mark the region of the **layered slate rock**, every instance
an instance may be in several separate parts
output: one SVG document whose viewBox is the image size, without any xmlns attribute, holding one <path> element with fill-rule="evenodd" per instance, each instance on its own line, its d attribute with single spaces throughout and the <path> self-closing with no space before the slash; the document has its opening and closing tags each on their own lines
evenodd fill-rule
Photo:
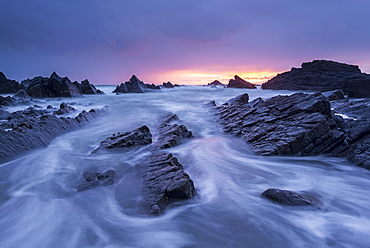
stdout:
<svg viewBox="0 0 370 248">
<path fill-rule="evenodd" d="M 250 102 L 246 103 L 246 95 L 243 96 L 244 100 L 240 101 L 234 100 L 234 103 L 221 106 L 217 108 L 221 121 L 224 126 L 224 131 L 241 137 L 251 145 L 256 154 L 263 155 L 309 155 L 328 154 L 336 156 L 341 154 L 349 148 L 349 141 L 345 132 L 338 127 L 337 119 L 332 114 L 329 101 L 321 93 L 311 94 L 298 93 L 288 96 L 277 96 L 265 100 L 258 98 Z"/>
<path fill-rule="evenodd" d="M 17 82 L 18 81 L 8 79 L 4 74 L 3 72 L 0 72 L 0 94 L 10 94 L 15 93 L 23 87 Z"/>
<path fill-rule="evenodd" d="M 357 65 L 349 65 L 347 64 L 324 60 L 315 60 L 311 62 L 302 63 L 301 68 L 292 68 L 290 71 L 279 74 L 262 85 L 262 89 L 287 90 L 297 90 L 320 91 L 328 91 L 340 89 L 347 95 L 354 98 L 366 98 L 370 97 L 370 74 L 362 73 Z"/>
<path fill-rule="evenodd" d="M 91 167 L 83 173 L 84 179 L 85 177 L 85 182 L 84 182 L 77 187 L 77 191 L 80 192 L 80 191 L 84 191 L 98 187 L 104 186 L 108 186 L 114 184 L 114 182 L 115 172 L 112 170 L 108 170 L 104 172 L 100 173 L 97 167 Z"/>
<path fill-rule="evenodd" d="M 113 134 L 112 136 L 101 142 L 100 147 L 105 148 L 124 148 L 136 146 L 147 145 L 152 143 L 152 135 L 148 127 L 144 125 L 144 126 L 141 127 L 132 131 L 121 133 Z"/>
<path fill-rule="evenodd" d="M 227 87 L 230 88 L 241 88 L 252 89 L 256 89 L 257 87 L 253 84 L 250 83 L 236 75 L 235 74 L 234 79 L 230 79 L 228 84 Z"/>
<path fill-rule="evenodd" d="M 22 111 L 18 111 L 10 114 L 5 122 L 1 122 L 0 127 L 0 135 L 1 139 L 0 146 L 0 163 L 3 163 L 24 152 L 31 149 L 43 147 L 49 144 L 50 141 L 58 136 L 67 132 L 85 125 L 94 119 L 103 114 L 104 110 L 99 110 L 93 109 L 89 111 L 83 111 L 74 118 L 68 117 L 61 117 L 51 114 L 49 110 L 41 110 L 31 107 Z"/>
<path fill-rule="evenodd" d="M 193 137 L 192 132 L 188 130 L 186 126 L 182 124 L 179 124 L 179 117 L 175 114 L 171 114 L 167 115 L 162 123 L 159 128 L 159 136 L 157 142 L 155 143 L 155 147 L 161 149 L 170 148 L 176 146 L 180 144 L 184 138 L 189 138 Z"/>
<path fill-rule="evenodd" d="M 144 93 L 148 91 L 148 89 L 144 83 L 144 82 L 140 80 L 134 75 L 129 79 L 131 80 L 124 82 L 126 83 L 122 83 L 118 86 L 116 88 L 113 92 L 114 93 Z"/>
<path fill-rule="evenodd" d="M 194 198 L 195 190 L 194 184 L 189 175 L 185 172 L 183 167 L 171 153 L 155 153 L 147 159 L 147 161 L 140 165 L 138 167 L 141 172 L 143 181 L 144 205 L 147 213 L 154 215 L 161 214 L 169 204 L 182 200 Z"/>
<path fill-rule="evenodd" d="M 282 205 L 297 206 L 308 206 L 306 205 L 318 206 L 319 204 L 314 200 L 308 197 L 293 191 L 285 190 L 274 188 L 269 188 L 260 195 L 274 202 Z"/>
</svg>

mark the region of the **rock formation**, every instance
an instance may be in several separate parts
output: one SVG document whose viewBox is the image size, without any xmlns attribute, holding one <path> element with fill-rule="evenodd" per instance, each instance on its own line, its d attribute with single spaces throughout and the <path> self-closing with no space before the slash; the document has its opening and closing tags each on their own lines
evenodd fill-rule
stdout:
<svg viewBox="0 0 370 248">
<path fill-rule="evenodd" d="M 168 83 L 163 82 L 163 84 L 162 84 L 164 88 L 174 88 L 174 85 L 170 82 L 166 82 Z"/>
<path fill-rule="evenodd" d="M 354 98 L 363 98 L 370 97 L 370 75 L 368 74 L 362 73 L 358 66 L 324 60 L 315 60 L 311 62 L 302 63 L 301 68 L 292 68 L 290 71 L 279 74 L 262 85 L 262 89 L 287 90 L 298 90 L 321 91 L 328 91 L 340 89 L 347 95 Z"/>
<path fill-rule="evenodd" d="M 227 87 L 230 88 L 241 88 L 252 89 L 256 89 L 257 87 L 255 85 L 248 82 L 239 77 L 240 76 L 235 75 L 234 78 L 235 79 L 230 79 L 228 84 Z"/>
<path fill-rule="evenodd" d="M 50 112 L 49 110 L 41 110 L 31 107 L 25 110 L 12 113 L 2 113 L 7 115 L 7 120 L 0 123 L 0 134 L 1 138 L 0 147 L 0 163 L 5 162 L 18 155 L 28 150 L 41 147 L 48 145 L 51 140 L 60 135 L 67 132 L 87 124 L 92 120 L 102 115 L 103 110 L 97 110 L 93 109 L 88 112 L 83 111 L 74 118 L 66 117 L 58 117 Z"/>
<path fill-rule="evenodd" d="M 77 88 L 80 92 L 82 94 L 104 94 L 104 92 L 98 89 L 86 79 L 85 80 L 81 82 L 81 84 L 75 81 L 73 83 Z"/>
<path fill-rule="evenodd" d="M 207 86 L 216 87 L 225 87 L 226 85 L 221 83 L 220 81 L 216 80 L 215 80 L 212 82 L 207 84 Z"/>
<path fill-rule="evenodd" d="M 340 91 L 324 93 L 334 100 L 330 102 L 325 96 L 320 93 L 310 94 L 298 93 L 288 96 L 278 96 L 263 100 L 258 98 L 250 102 L 245 94 L 235 98 L 223 105 L 216 107 L 221 123 L 224 127 L 224 131 L 241 137 L 251 145 L 256 154 L 263 155 L 317 155 L 322 154 L 347 158 L 356 165 L 370 169 L 370 108 L 367 101 L 350 101 L 342 95 Z M 350 117 L 343 119 L 339 114 L 344 114 Z"/>
<path fill-rule="evenodd" d="M 0 94 L 11 94 L 15 93 L 23 87 L 16 81 L 14 80 L 7 79 L 3 72 L 0 72 Z"/>
<path fill-rule="evenodd" d="M 104 186 L 108 186 L 114 184 L 114 182 L 115 172 L 112 170 L 108 170 L 102 173 L 100 173 L 97 167 L 91 167 L 83 173 L 84 179 L 85 177 L 85 182 L 81 184 L 77 187 L 77 191 L 80 192 L 80 191 L 84 191 L 97 187 Z"/>
<path fill-rule="evenodd" d="M 306 205 L 318 206 L 319 204 L 314 200 L 301 194 L 299 194 L 293 191 L 283 190 L 275 188 L 269 188 L 260 195 L 270 200 L 279 204 L 285 205 L 296 206 L 308 206 Z"/>
<path fill-rule="evenodd" d="M 113 92 L 114 93 L 144 93 L 148 91 L 148 89 L 144 83 L 144 82 L 139 80 L 134 74 L 130 79 L 131 80 L 124 82 L 126 83 L 122 83 L 118 86 L 116 88 Z"/>
</svg>

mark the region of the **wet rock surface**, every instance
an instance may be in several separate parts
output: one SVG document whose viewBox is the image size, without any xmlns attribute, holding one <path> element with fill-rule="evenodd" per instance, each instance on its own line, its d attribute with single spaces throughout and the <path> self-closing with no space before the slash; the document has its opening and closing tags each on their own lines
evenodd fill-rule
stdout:
<svg viewBox="0 0 370 248">
<path fill-rule="evenodd" d="M 311 62 L 302 63 L 301 68 L 292 68 L 290 71 L 279 74 L 262 85 L 262 89 L 287 90 L 298 90 L 321 91 L 328 91 L 340 89 L 347 95 L 354 98 L 363 98 L 370 97 L 370 74 L 362 73 L 358 66 L 324 60 L 315 60 Z"/>
<path fill-rule="evenodd" d="M 178 161 L 171 153 L 163 153 L 159 152 L 152 155 L 142 164 L 138 165 L 138 167 L 141 172 L 143 180 L 144 206 L 148 214 L 156 215 L 161 214 L 169 204 L 181 200 L 190 199 L 194 197 L 195 193 L 194 183 L 189 176 L 184 170 L 183 166 Z"/>
<path fill-rule="evenodd" d="M 73 118 L 71 117 L 60 117 L 50 112 L 50 109 L 39 109 L 34 107 L 30 107 L 22 111 L 18 111 L 11 113 L 4 111 L 0 112 L 3 117 L 7 118 L 0 123 L 0 135 L 1 139 L 0 148 L 0 163 L 8 161 L 18 155 L 28 150 L 41 147 L 48 145 L 51 140 L 62 134 L 85 125 L 96 118 L 103 115 L 104 110 L 98 110 L 92 109 L 89 111 L 83 111 Z"/>
<path fill-rule="evenodd" d="M 77 191 L 80 192 L 80 191 L 84 191 L 98 187 L 105 186 L 113 185 L 114 183 L 115 172 L 112 170 L 108 170 L 104 172 L 100 173 L 97 167 L 91 167 L 83 173 L 84 178 L 85 182 L 81 184 L 77 187 Z"/>
<path fill-rule="evenodd" d="M 250 83 L 236 75 L 235 74 L 234 79 L 230 79 L 228 84 L 227 87 L 230 88 L 241 88 L 252 89 L 256 89 L 257 87 L 253 84 Z"/>
<path fill-rule="evenodd" d="M 274 188 L 269 188 L 260 195 L 274 202 L 282 205 L 297 206 L 306 206 L 308 205 L 317 206 L 319 205 L 315 200 L 303 195 L 293 191 L 285 190 Z"/>
<path fill-rule="evenodd" d="M 193 137 L 192 132 L 187 129 L 185 125 L 181 124 L 179 124 L 179 117 L 175 114 L 168 114 L 170 115 L 166 116 L 159 128 L 159 135 L 158 139 L 155 144 L 155 147 L 161 149 L 170 148 L 178 145 L 181 144 L 182 140 L 186 138 L 190 138 Z"/>
<path fill-rule="evenodd" d="M 152 135 L 148 127 L 144 125 L 144 126 L 141 127 L 132 131 L 128 132 L 113 134 L 112 136 L 101 142 L 100 147 L 105 148 L 124 148 L 136 146 L 147 145 L 152 143 Z"/>
<path fill-rule="evenodd" d="M 345 157 L 356 165 L 370 169 L 370 132 L 370 102 L 366 100 L 350 100 L 342 95 L 340 91 L 324 93 L 331 99 L 336 99 L 331 101 L 321 93 L 310 94 L 298 93 L 287 96 L 278 96 L 263 100 L 258 98 L 250 102 L 245 94 L 229 100 L 226 104 L 216 107 L 216 112 L 220 118 L 220 122 L 224 127 L 224 131 L 241 137 L 251 145 L 256 154 L 261 155 L 325 155 Z M 348 116 L 343 119 L 343 115 Z"/>
</svg>

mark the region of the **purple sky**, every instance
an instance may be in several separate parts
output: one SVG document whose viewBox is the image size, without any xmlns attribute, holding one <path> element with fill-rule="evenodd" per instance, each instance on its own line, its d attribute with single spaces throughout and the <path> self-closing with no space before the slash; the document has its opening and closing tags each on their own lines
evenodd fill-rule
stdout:
<svg viewBox="0 0 370 248">
<path fill-rule="evenodd" d="M 359 65 L 363 72 L 370 73 L 370 0 L 364 0 L 262 0 L 258 1 L 244 0 L 158 0 L 154 1 L 132 0 L 0 0 L 0 69 L 7 77 L 18 81 L 36 76 L 49 76 L 54 70 L 61 76 L 67 76 L 72 80 L 80 81 L 86 78 L 93 84 L 116 84 L 128 80 L 133 73 L 147 83 L 161 83 L 165 81 L 182 84 L 203 84 L 218 79 L 224 81 L 236 74 L 248 79 L 271 77 L 277 73 L 289 70 L 293 67 L 300 67 L 301 63 L 315 59 L 326 59 Z"/>
</svg>

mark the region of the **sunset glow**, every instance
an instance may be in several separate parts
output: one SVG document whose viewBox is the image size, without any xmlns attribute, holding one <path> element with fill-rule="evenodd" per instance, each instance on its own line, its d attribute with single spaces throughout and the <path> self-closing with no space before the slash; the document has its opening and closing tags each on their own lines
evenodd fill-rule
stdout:
<svg viewBox="0 0 370 248">
<path fill-rule="evenodd" d="M 217 80 L 226 85 L 227 85 L 230 79 L 234 78 L 234 75 L 237 75 L 247 81 L 251 83 L 259 85 L 265 82 L 276 75 L 278 72 L 263 71 L 257 72 L 230 71 L 225 71 L 218 73 L 210 73 L 198 71 L 172 71 L 165 73 L 159 74 L 154 76 L 153 80 L 157 81 L 161 79 L 164 81 L 169 81 L 173 83 L 179 84 L 190 85 L 206 85 L 216 80 Z"/>
</svg>

